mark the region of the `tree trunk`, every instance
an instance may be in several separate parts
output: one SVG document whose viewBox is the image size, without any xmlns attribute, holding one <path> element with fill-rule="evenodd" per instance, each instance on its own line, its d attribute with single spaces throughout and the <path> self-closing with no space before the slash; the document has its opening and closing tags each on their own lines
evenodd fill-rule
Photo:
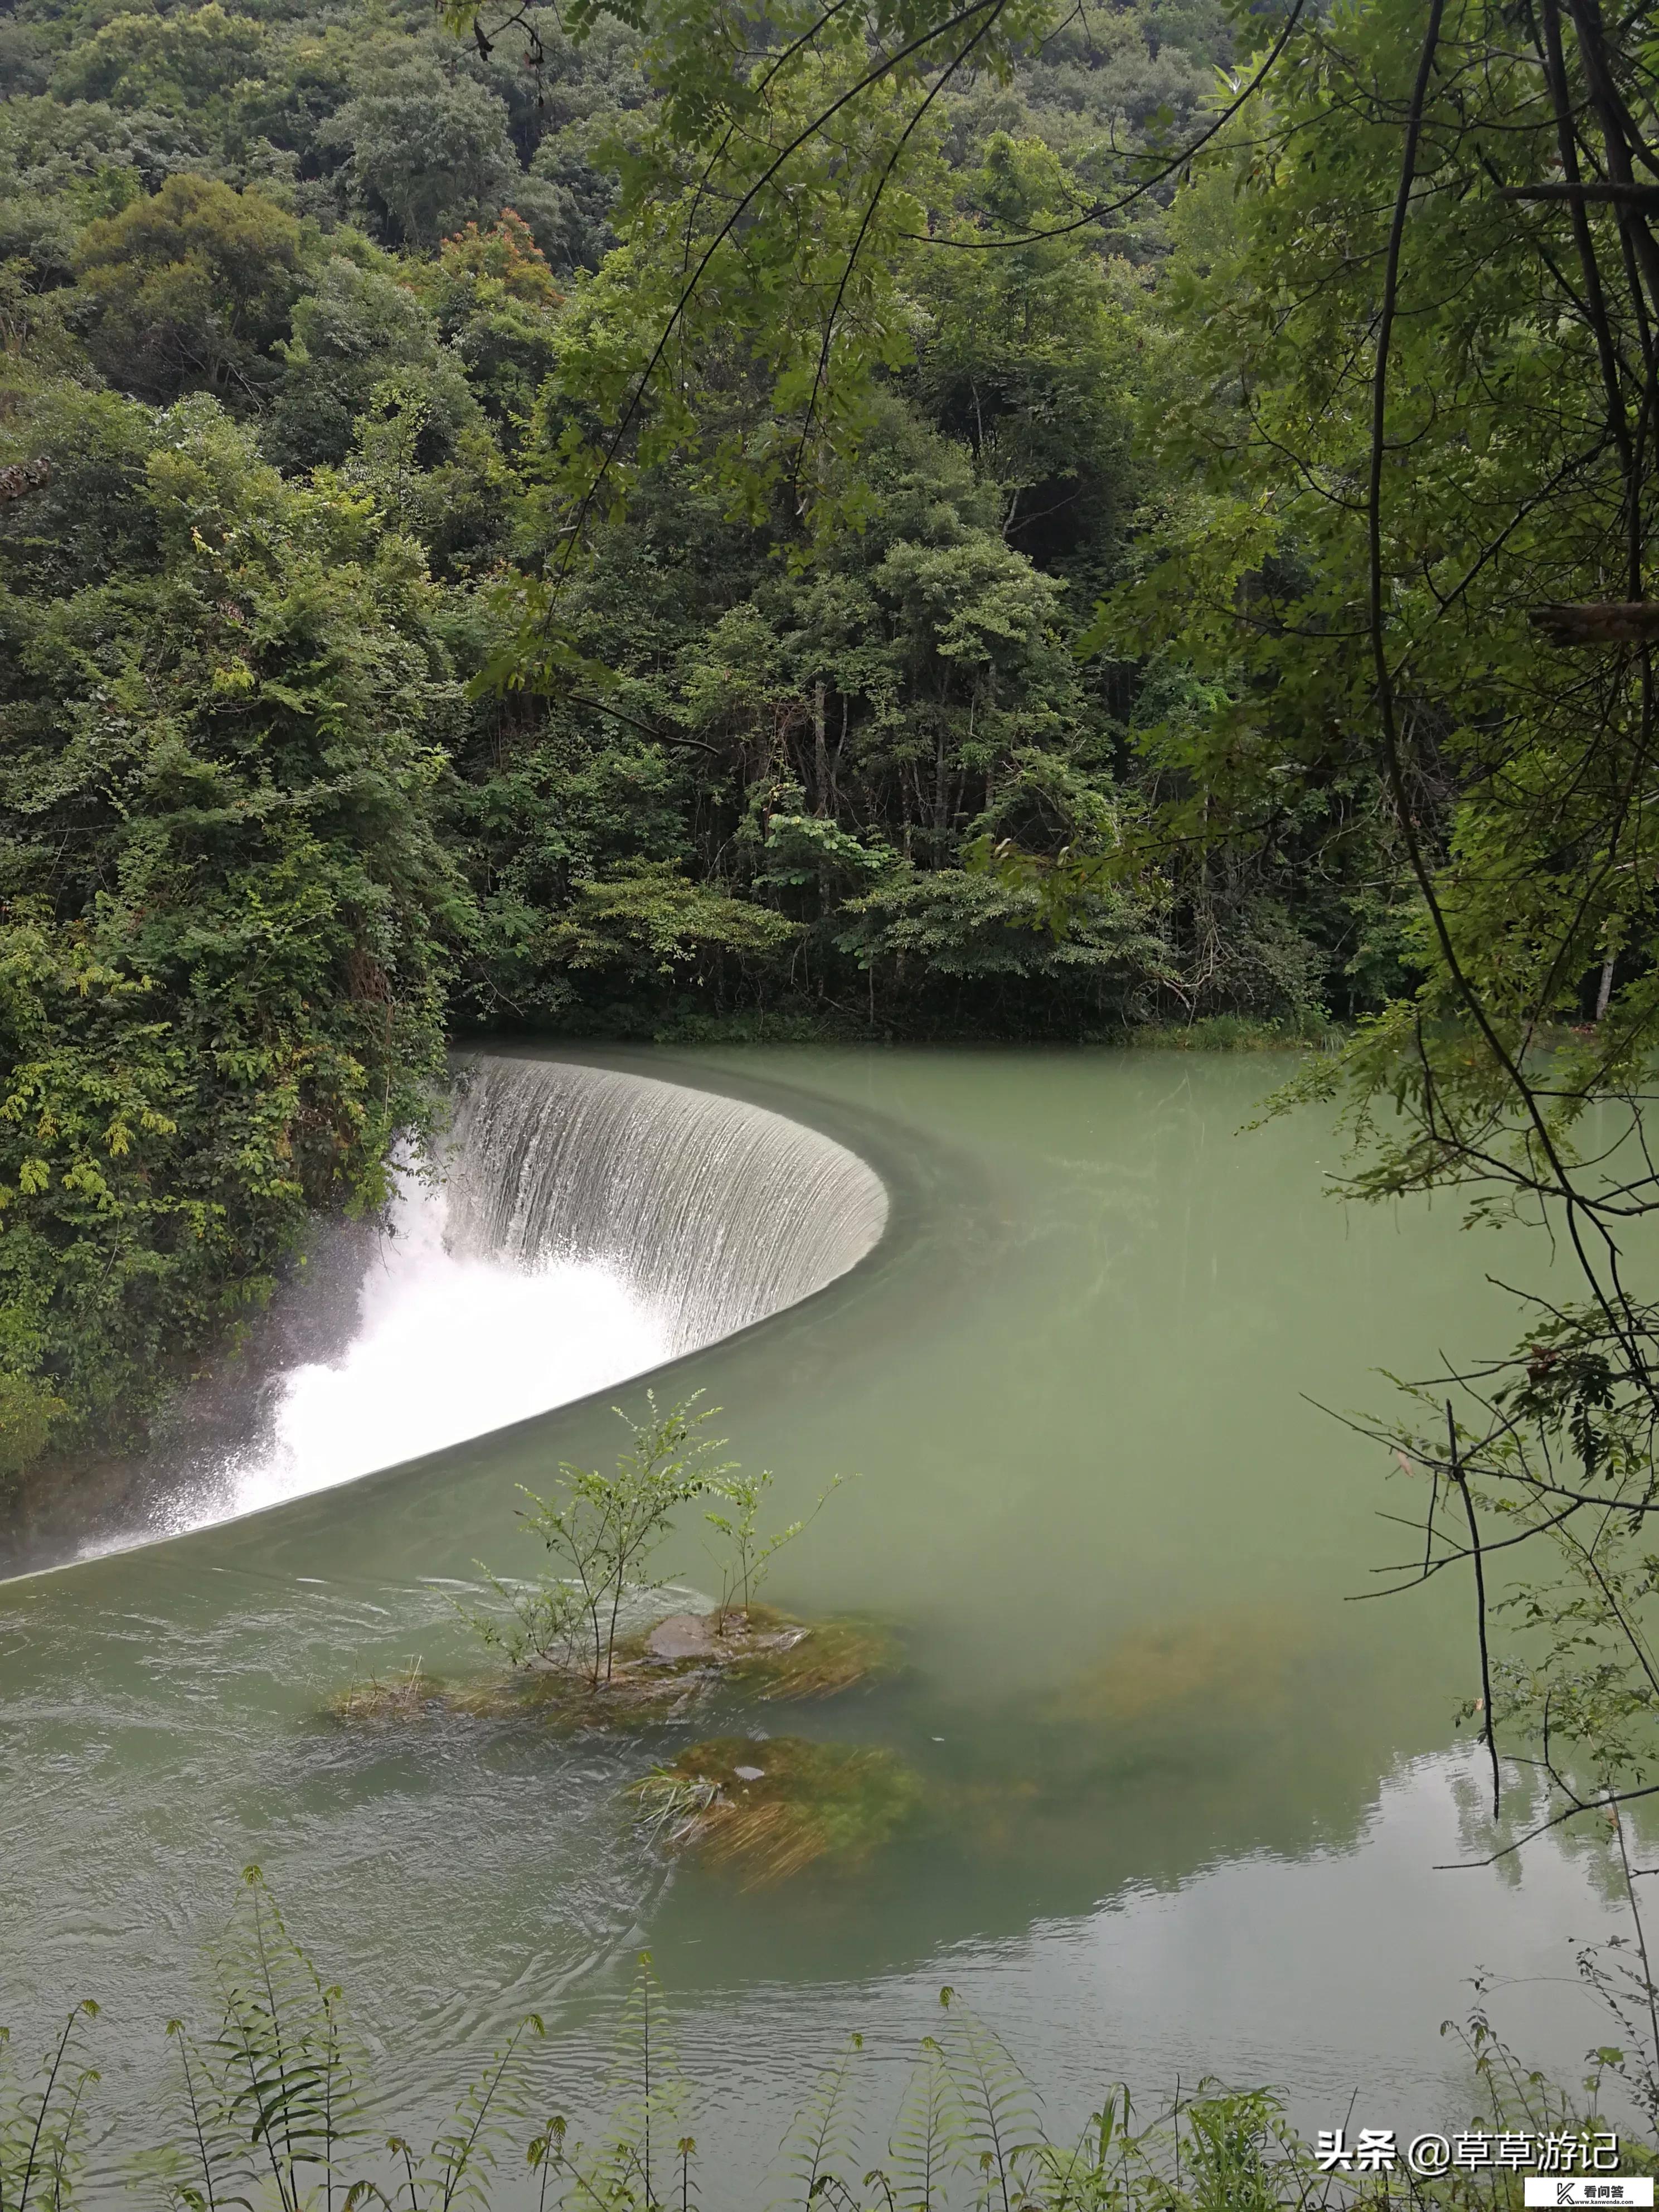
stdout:
<svg viewBox="0 0 1659 2212">
<path fill-rule="evenodd" d="M 1659 601 L 1640 601 L 1574 604 L 1555 603 L 1528 610 L 1528 620 L 1548 644 L 1564 647 L 1659 641 Z"/>
</svg>

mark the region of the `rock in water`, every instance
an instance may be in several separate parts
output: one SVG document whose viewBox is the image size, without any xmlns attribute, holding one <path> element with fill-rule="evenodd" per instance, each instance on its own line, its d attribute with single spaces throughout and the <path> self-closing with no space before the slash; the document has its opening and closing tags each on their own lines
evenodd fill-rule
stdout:
<svg viewBox="0 0 1659 2212">
<path fill-rule="evenodd" d="M 646 1650 L 655 1659 L 672 1662 L 712 1656 L 714 1650 L 712 1618 L 682 1613 L 672 1615 L 657 1625 L 646 1639 Z"/>
<path fill-rule="evenodd" d="M 732 1770 L 736 1779 L 747 1783 L 757 1781 L 764 1778 L 765 1771 L 751 1765 L 738 1765 Z"/>
<path fill-rule="evenodd" d="M 776 1633 L 759 1638 L 760 1646 L 763 1650 L 782 1653 L 793 1649 L 811 1632 L 805 1626 L 793 1626 Z"/>
</svg>

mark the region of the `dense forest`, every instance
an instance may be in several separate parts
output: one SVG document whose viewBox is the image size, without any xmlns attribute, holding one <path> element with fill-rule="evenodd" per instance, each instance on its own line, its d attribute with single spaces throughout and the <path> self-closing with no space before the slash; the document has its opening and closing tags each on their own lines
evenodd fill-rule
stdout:
<svg viewBox="0 0 1659 2212">
<path fill-rule="evenodd" d="M 13 472 L 0 516 L 0 832 L 3 939 L 0 1376 L 8 1458 L 32 1457 L 47 1430 L 127 1431 L 165 1379 L 263 1297 L 313 1209 L 379 1200 L 392 1133 L 422 1122 L 448 1034 L 520 1025 L 609 1036 L 1097 1034 L 1148 1017 L 1227 1008 L 1293 1019 L 1371 990 L 1374 895 L 1355 879 L 1310 897 L 1282 852 L 1168 895 L 1114 889 L 1063 935 L 1039 925 L 1033 890 L 963 866 L 975 839 L 1057 848 L 1134 805 L 1158 769 L 1136 746 L 1182 676 L 1075 652 L 1077 634 L 1124 559 L 1148 488 L 1133 415 L 1159 358 L 1153 280 L 1173 241 L 1161 205 L 1116 236 L 904 270 L 908 328 L 838 489 L 848 526 L 812 549 L 784 501 L 744 513 L 702 469 L 667 456 L 604 528 L 564 614 L 571 665 L 545 683 L 502 686 L 489 672 L 515 623 L 512 580 L 544 568 L 557 529 L 544 485 L 594 330 L 629 294 L 629 252 L 611 228 L 621 169 L 657 98 L 625 27 L 483 53 L 421 8 L 26 3 L 0 26 L 0 437 Z M 1006 81 L 965 82 L 940 103 L 933 184 L 944 206 L 1027 219 L 1087 191 L 1115 138 L 1200 107 L 1231 36 L 1217 7 L 1079 15 Z"/>
<path fill-rule="evenodd" d="M 1506 179 L 1564 160 L 1543 45 L 1495 70 L 1492 28 L 1472 6 L 1418 88 L 1436 77 L 1418 279 L 1388 228 L 1421 9 L 1381 0 L 1289 47 L 1282 80 L 1231 119 L 1304 14 L 1171 0 L 1070 11 L 988 0 L 915 35 L 914 9 L 507 15 L 331 0 L 22 0 L 0 21 L 0 1462 L 132 1437 L 160 1395 L 266 1297 L 317 1211 L 381 1204 L 399 1134 L 434 1112 L 434 1079 L 458 1036 L 521 1029 L 581 1036 L 1111 1039 L 1142 1025 L 1228 1018 L 1301 1035 L 1371 1017 L 1361 1088 L 1396 1091 L 1403 1018 L 1449 1039 L 1435 1097 L 1463 1080 L 1452 1002 L 1475 967 L 1553 1021 L 1603 1013 L 1647 908 L 1641 866 L 1606 870 L 1548 958 L 1511 940 L 1530 900 L 1545 936 L 1590 842 L 1602 835 L 1613 756 L 1595 775 L 1537 748 L 1524 835 L 1496 829 L 1479 794 L 1515 791 L 1513 731 L 1536 714 L 1526 597 L 1602 598 L 1542 572 L 1594 569 L 1649 529 L 1651 393 L 1624 420 L 1650 332 L 1627 345 L 1587 276 L 1583 205 L 1518 215 Z M 1428 426 L 1401 435 L 1400 517 L 1364 551 L 1376 283 L 1456 278 L 1406 309 L 1398 399 Z M 1364 641 L 1421 604 L 1439 623 L 1397 711 Z M 1460 849 L 1483 857 L 1460 962 L 1429 874 Z M 1456 1176 L 1463 1124 L 1386 1168 L 1390 1188 Z M 1624 430 L 1585 431 L 1584 392 L 1605 387 Z M 1595 210 L 1595 259 L 1638 202 Z M 1582 713 L 1589 692 L 1557 684 L 1552 712 Z"/>
</svg>

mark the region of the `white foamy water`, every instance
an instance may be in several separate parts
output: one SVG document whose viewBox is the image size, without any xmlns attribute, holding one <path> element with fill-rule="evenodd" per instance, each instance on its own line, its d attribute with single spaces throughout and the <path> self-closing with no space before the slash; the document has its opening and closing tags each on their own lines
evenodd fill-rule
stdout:
<svg viewBox="0 0 1659 2212">
<path fill-rule="evenodd" d="M 86 1546 L 82 1555 L 216 1522 L 408 1462 L 612 1386 L 760 1320 L 833 1281 L 877 1243 L 887 1222 L 887 1193 L 874 1170 L 832 1140 L 765 1109 L 659 1080 L 578 1065 L 483 1057 L 473 1062 L 438 1184 L 408 1178 L 358 1290 L 355 1324 L 337 1356 L 291 1367 L 270 1383 L 256 1440 L 179 1483 L 141 1528 Z"/>
<path fill-rule="evenodd" d="M 458 1255 L 447 1243 L 447 1200 L 443 1191 L 414 1184 L 397 1201 L 389 1233 L 361 1284 L 357 1331 L 337 1361 L 300 1365 L 277 1380 L 270 1426 L 258 1445 L 223 1466 L 212 1495 L 179 1502 L 179 1528 L 250 1511 L 400 1463 L 533 1415 L 645 1371 L 669 1357 L 669 1329 L 611 1267 L 596 1261 L 550 1258 L 540 1264 Z"/>
</svg>

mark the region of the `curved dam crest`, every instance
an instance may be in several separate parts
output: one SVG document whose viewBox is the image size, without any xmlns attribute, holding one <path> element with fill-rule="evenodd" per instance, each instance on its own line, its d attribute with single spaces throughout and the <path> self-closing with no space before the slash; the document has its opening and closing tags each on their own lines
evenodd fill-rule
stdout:
<svg viewBox="0 0 1659 2212">
<path fill-rule="evenodd" d="M 471 1064 L 445 1182 L 453 1249 L 537 1267 L 551 1259 L 602 1265 L 619 1275 L 663 1328 L 672 1356 L 709 1344 L 799 1302 L 844 1273 L 876 1245 L 887 1224 L 888 1194 L 875 1171 L 842 1145 L 769 1109 L 649 1078 L 572 1064 L 487 1057 Z"/>
<path fill-rule="evenodd" d="M 821 1290 L 858 1263 L 884 1235 L 889 1211 L 886 1186 L 866 1161 L 816 1129 L 750 1103 L 656 1078 L 568 1061 L 481 1054 L 465 1062 L 439 1177 L 406 1176 L 383 1236 L 344 1228 L 325 1240 L 306 1275 L 279 1298 L 237 1376 L 218 1379 L 182 1407 L 173 1434 L 124 1471 L 116 1498 L 74 1531 L 37 1523 L 12 1564 L 0 1548 L 0 1577 L 188 1533 L 421 1458 L 602 1390 L 738 1332 Z"/>
</svg>

